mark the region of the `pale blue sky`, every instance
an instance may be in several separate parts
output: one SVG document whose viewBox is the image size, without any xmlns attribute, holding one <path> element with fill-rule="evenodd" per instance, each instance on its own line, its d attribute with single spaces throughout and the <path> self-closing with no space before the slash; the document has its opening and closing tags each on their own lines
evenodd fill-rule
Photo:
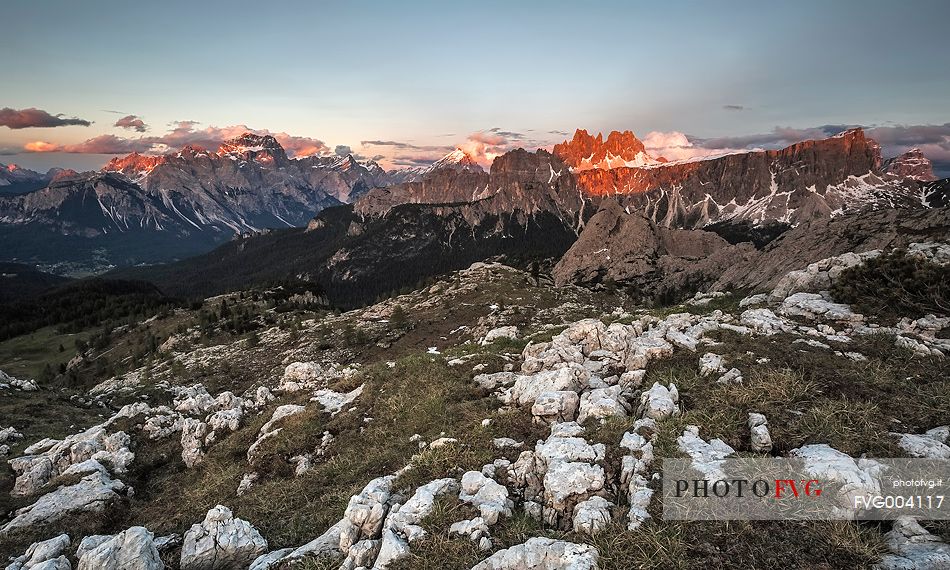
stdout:
<svg viewBox="0 0 950 570">
<path fill-rule="evenodd" d="M 162 136 L 176 120 L 198 121 L 196 128 L 242 125 L 322 140 L 331 148 L 343 144 L 364 155 L 393 154 L 395 147 L 361 147 L 361 141 L 396 141 L 431 147 L 453 146 L 474 132 L 495 128 L 522 134 L 522 140 L 543 145 L 564 138 L 548 131 L 631 129 L 638 133 L 676 131 L 703 138 L 771 132 L 775 126 L 807 128 L 828 124 L 940 125 L 949 122 L 950 57 L 945 28 L 950 18 L 950 3 L 945 1 L 757 2 L 424 2 L 135 2 L 5 1 L 4 30 L 0 37 L 0 108 L 34 108 L 94 122 L 92 126 L 10 129 L 0 126 L 0 147 L 7 155 L 33 140 L 69 146 L 106 133 L 131 139 L 143 135 L 111 126 L 119 116 L 109 110 L 140 116 L 150 127 L 145 136 Z M 60 157 L 17 157 L 17 162 L 50 161 Z M 65 156 L 60 161 L 95 159 Z"/>
</svg>

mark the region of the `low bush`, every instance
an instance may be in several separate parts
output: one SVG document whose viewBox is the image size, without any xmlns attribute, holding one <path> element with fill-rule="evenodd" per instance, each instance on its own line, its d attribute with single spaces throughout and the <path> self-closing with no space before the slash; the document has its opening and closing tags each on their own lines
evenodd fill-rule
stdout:
<svg viewBox="0 0 950 570">
<path fill-rule="evenodd" d="M 950 314 L 950 266 L 942 266 L 916 257 L 908 256 L 905 251 L 896 250 L 844 271 L 833 286 L 831 292 L 836 301 L 850 304 L 863 314 L 873 316 L 885 321 L 895 321 L 904 316 L 918 318 L 930 313 Z"/>
</svg>

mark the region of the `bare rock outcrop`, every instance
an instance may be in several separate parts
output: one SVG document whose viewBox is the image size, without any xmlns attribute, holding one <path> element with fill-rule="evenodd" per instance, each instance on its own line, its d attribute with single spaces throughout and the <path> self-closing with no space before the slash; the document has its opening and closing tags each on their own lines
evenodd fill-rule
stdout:
<svg viewBox="0 0 950 570">
<path fill-rule="evenodd" d="M 203 522 L 195 525 L 185 534 L 182 548 L 180 565 L 183 570 L 221 570 L 248 566 L 253 561 L 267 550 L 267 542 L 249 522 L 234 517 L 230 509 L 219 504 L 208 512 Z"/>
<path fill-rule="evenodd" d="M 731 265 L 743 262 L 754 255 L 754 248 L 747 244 L 733 246 L 715 233 L 698 230 L 673 229 L 660 226 L 638 212 L 629 213 L 614 200 L 604 200 L 599 211 L 589 220 L 577 241 L 560 260 L 552 272 L 556 283 L 601 284 L 608 282 L 617 282 L 636 286 L 642 294 L 655 294 L 666 289 L 695 290 L 712 283 Z"/>
</svg>

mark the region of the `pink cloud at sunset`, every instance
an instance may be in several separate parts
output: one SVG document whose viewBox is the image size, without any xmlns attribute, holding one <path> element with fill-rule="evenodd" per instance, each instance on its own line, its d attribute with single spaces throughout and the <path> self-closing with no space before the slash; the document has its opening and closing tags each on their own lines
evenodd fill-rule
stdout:
<svg viewBox="0 0 950 570">
<path fill-rule="evenodd" d="M 290 156 L 304 156 L 329 153 L 331 149 L 322 141 L 311 137 L 296 136 L 283 132 L 272 132 L 266 129 L 255 129 L 243 124 L 221 127 L 211 126 L 197 130 L 195 121 L 180 121 L 173 124 L 171 129 L 163 135 L 132 138 L 123 137 L 112 134 L 103 134 L 78 143 L 59 145 L 42 141 L 31 142 L 24 145 L 25 152 L 57 152 L 91 154 L 126 154 L 134 152 L 145 154 L 160 154 L 176 150 L 187 145 L 195 145 L 215 150 L 223 141 L 237 137 L 246 132 L 274 136 Z"/>
</svg>

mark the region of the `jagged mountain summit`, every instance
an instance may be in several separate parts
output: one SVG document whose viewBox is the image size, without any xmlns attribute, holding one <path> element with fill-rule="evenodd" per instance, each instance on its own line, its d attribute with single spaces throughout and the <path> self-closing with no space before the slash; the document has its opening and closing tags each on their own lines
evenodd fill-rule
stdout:
<svg viewBox="0 0 950 570">
<path fill-rule="evenodd" d="M 484 170 L 471 155 L 460 149 L 455 149 L 422 171 L 423 175 L 433 172 L 440 169 L 467 170 L 478 172 L 484 172 Z"/>
<path fill-rule="evenodd" d="M 643 143 L 630 131 L 611 131 L 605 140 L 600 132 L 595 138 L 585 130 L 577 129 L 571 140 L 555 145 L 553 151 L 575 171 L 594 169 L 608 169 L 622 167 L 637 167 L 666 162 L 665 158 L 654 158 L 647 153 Z"/>
<path fill-rule="evenodd" d="M 923 182 L 931 182 L 937 180 L 934 174 L 931 161 L 925 157 L 919 148 L 913 148 L 902 154 L 884 161 L 883 168 L 886 173 L 898 176 L 911 178 Z"/>
</svg>

